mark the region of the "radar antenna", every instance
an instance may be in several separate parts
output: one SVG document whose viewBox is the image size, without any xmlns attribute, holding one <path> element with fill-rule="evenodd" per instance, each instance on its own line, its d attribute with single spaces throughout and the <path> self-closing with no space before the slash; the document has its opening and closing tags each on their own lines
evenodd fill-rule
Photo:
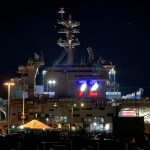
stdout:
<svg viewBox="0 0 150 150">
<path fill-rule="evenodd" d="M 71 65 L 74 63 L 73 56 L 73 49 L 74 49 L 76 45 L 77 47 L 80 43 L 77 38 L 75 39 L 74 40 L 75 35 L 73 34 L 78 33 L 79 33 L 79 29 L 74 28 L 80 25 L 80 23 L 74 20 L 73 20 L 71 15 L 69 15 L 69 18 L 65 20 L 63 17 L 64 12 L 65 14 L 64 8 L 61 8 L 59 12 L 57 12 L 61 14 L 61 18 L 62 19 L 58 20 L 58 24 L 60 24 L 66 27 L 64 28 L 59 30 L 58 33 L 65 33 L 66 35 L 66 39 L 64 40 L 60 38 L 59 39 L 57 42 L 57 43 L 59 46 L 64 48 L 64 50 L 65 48 L 68 54 L 68 64 Z"/>
</svg>

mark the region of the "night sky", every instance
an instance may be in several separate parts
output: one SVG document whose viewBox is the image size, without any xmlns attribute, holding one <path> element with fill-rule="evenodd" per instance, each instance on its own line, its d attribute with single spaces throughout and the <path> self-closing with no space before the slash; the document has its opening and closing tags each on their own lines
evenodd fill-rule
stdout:
<svg viewBox="0 0 150 150">
<path fill-rule="evenodd" d="M 58 28 L 57 19 L 59 18 L 58 11 L 60 7 L 64 7 L 66 12 L 66 17 L 71 14 L 74 19 L 80 21 L 81 25 L 79 26 L 80 32 L 77 36 L 81 44 L 81 45 L 76 48 L 76 55 L 83 54 L 87 55 L 87 47 L 92 46 L 95 57 L 95 63 L 100 55 L 108 60 L 111 60 L 116 67 L 117 74 L 116 75 L 116 80 L 119 84 L 123 94 L 127 92 L 131 93 L 135 91 L 139 88 L 144 88 L 144 97 L 150 97 L 150 56 L 149 52 L 150 48 L 150 5 L 144 0 L 140 1 L 132 0 L 127 1 L 87 0 L 71 0 L 67 2 L 66 0 L 40 0 L 42 1 L 34 0 L 19 0 L 21 1 L 13 0 L 3 0 L 0 4 L 0 58 L 0 98 L 7 92 L 3 84 L 4 81 L 8 80 L 16 75 L 17 67 L 22 64 L 25 64 L 29 58 L 33 56 L 35 52 L 39 53 L 44 52 L 45 67 L 53 65 L 55 61 L 59 56 L 63 49 L 56 44 L 58 39 L 61 35 L 57 33 Z"/>
</svg>

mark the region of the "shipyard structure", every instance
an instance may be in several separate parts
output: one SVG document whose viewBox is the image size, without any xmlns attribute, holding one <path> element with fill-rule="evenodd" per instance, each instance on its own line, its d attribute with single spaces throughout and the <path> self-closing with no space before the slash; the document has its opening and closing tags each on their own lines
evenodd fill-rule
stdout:
<svg viewBox="0 0 150 150">
<path fill-rule="evenodd" d="M 37 74 L 44 64 L 44 58 L 36 53 L 35 53 L 33 58 L 30 58 L 25 65 L 20 65 L 18 68 L 19 77 L 15 77 L 10 81 L 15 83 L 15 86 L 11 87 L 11 96 L 10 109 L 9 111 L 6 102 L 1 104 L 1 113 L 0 117 L 1 121 L 1 125 L 7 123 L 8 110 L 10 115 L 9 122 L 10 120 L 10 127 L 18 126 L 30 121 L 30 120 L 35 119 L 42 121 L 52 127 L 57 129 L 68 130 L 75 130 L 83 127 L 89 131 L 100 131 L 113 132 L 113 118 L 120 115 L 120 116 L 133 117 L 138 116 L 142 113 L 144 109 L 133 103 L 130 108 L 130 101 L 126 101 L 126 105 L 122 105 L 121 93 L 117 91 L 118 85 L 115 79 L 116 72 L 115 71 L 115 65 L 101 57 L 95 62 L 92 47 L 87 47 L 88 58 L 86 59 L 80 55 L 80 62 L 76 63 L 74 59 L 74 50 L 80 43 L 76 36 L 80 30 L 76 28 L 81 24 L 77 21 L 72 19 L 71 15 L 66 19 L 64 15 L 65 11 L 62 7 L 59 12 L 60 16 L 58 23 L 61 29 L 57 32 L 64 37 L 58 39 L 57 43 L 64 51 L 64 52 L 54 66 L 45 68 L 42 72 L 42 85 L 37 85 L 36 80 Z M 61 59 L 67 59 L 66 63 L 61 63 Z"/>
</svg>

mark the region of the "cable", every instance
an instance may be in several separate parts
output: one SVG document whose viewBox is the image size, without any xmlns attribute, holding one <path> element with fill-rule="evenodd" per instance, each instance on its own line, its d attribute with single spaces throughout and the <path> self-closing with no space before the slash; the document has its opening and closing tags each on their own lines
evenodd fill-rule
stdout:
<svg viewBox="0 0 150 150">
<path fill-rule="evenodd" d="M 67 50 L 64 48 L 62 52 L 57 59 L 55 65 L 56 65 L 64 58 L 67 53 Z"/>
</svg>

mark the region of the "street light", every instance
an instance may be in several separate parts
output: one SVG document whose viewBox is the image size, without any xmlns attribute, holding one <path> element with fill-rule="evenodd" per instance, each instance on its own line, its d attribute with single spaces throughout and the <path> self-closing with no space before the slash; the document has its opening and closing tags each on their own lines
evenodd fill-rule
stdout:
<svg viewBox="0 0 150 150">
<path fill-rule="evenodd" d="M 22 124 L 24 124 L 25 116 L 25 111 L 24 113 L 25 109 L 25 93 L 26 87 L 24 77 L 22 78 L 23 82 L 22 89 L 23 94 L 22 97 L 23 95 L 22 99 L 23 97 L 23 102 L 22 115 Z"/>
<path fill-rule="evenodd" d="M 49 80 L 48 82 L 50 86 L 50 90 L 48 90 L 48 85 L 47 88 L 47 93 L 48 91 L 51 97 L 53 95 L 54 97 L 54 92 L 56 92 L 52 90 L 52 85 L 55 86 L 56 82 L 55 80 Z"/>
<path fill-rule="evenodd" d="M 25 93 L 26 89 L 25 78 L 25 74 L 27 74 L 27 70 L 26 66 L 22 65 L 21 64 L 18 68 L 18 73 L 21 74 L 22 82 L 22 98 L 23 102 L 22 109 L 22 114 L 21 118 L 22 120 L 22 124 L 24 124 L 25 114 L 24 115 L 25 105 Z"/>
<path fill-rule="evenodd" d="M 72 109 L 78 105 L 74 104 L 73 105 L 71 108 L 71 125 L 73 125 L 73 112 L 74 110 Z"/>
<path fill-rule="evenodd" d="M 114 79 L 113 78 L 114 86 L 114 93 L 115 91 L 115 81 L 116 83 L 115 78 L 116 72 L 113 67 L 109 72 L 109 81 L 110 79 L 110 75 L 113 75 Z"/>
<path fill-rule="evenodd" d="M 77 104 L 73 104 L 73 106 L 71 108 L 71 124 L 72 126 L 74 121 L 73 120 L 74 108 L 75 106 L 76 108 Z M 80 106 L 83 107 L 84 107 L 84 103 L 80 103 Z"/>
<path fill-rule="evenodd" d="M 14 82 L 9 81 L 9 82 L 4 83 L 5 86 L 8 86 L 8 110 L 7 114 L 8 124 L 8 131 L 10 127 L 10 92 L 11 88 L 10 87 L 15 85 Z"/>
<path fill-rule="evenodd" d="M 44 83 L 46 71 L 47 70 L 43 70 L 42 75 L 43 73 L 43 93 L 45 90 L 45 83 L 44 85 L 45 81 Z"/>
</svg>

